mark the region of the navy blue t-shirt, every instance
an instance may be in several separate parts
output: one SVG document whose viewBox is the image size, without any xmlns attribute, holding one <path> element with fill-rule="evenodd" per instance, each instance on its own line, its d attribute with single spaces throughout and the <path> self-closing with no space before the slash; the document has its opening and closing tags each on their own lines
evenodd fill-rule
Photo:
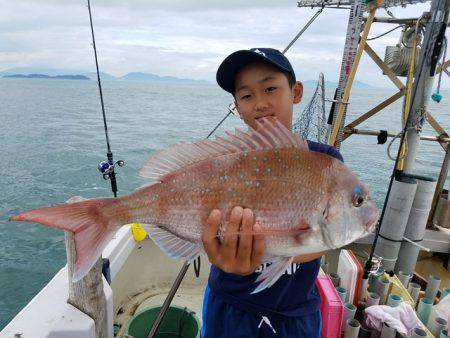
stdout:
<svg viewBox="0 0 450 338">
<path fill-rule="evenodd" d="M 211 290 L 213 292 L 225 302 L 252 313 L 264 316 L 303 316 L 315 313 L 319 310 L 320 304 L 320 297 L 315 282 L 320 265 L 320 258 L 306 263 L 293 263 L 274 285 L 256 294 L 250 294 L 256 286 L 255 282 L 259 271 L 265 267 L 261 266 L 252 275 L 244 276 L 227 273 L 215 266 L 211 266 L 211 270 L 208 283 Z M 308 141 L 309 150 L 325 153 L 338 159 L 343 161 L 341 154 L 334 148 L 328 145 L 310 141 Z"/>
</svg>

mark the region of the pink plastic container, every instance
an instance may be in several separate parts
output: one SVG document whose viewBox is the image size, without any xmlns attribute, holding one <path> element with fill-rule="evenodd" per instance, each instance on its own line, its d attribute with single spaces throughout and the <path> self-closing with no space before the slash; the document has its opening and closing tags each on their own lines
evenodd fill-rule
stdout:
<svg viewBox="0 0 450 338">
<path fill-rule="evenodd" d="M 341 329 L 343 314 L 343 305 L 337 291 L 333 285 L 331 279 L 326 275 L 319 275 L 316 280 L 316 284 L 320 293 L 321 301 L 320 309 L 322 317 L 322 329 L 321 338 L 340 338 L 341 334 Z"/>
</svg>

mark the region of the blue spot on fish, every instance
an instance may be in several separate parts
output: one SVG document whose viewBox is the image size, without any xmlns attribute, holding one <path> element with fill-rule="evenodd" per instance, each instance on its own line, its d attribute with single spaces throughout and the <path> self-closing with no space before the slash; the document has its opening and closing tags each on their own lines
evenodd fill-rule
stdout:
<svg viewBox="0 0 450 338">
<path fill-rule="evenodd" d="M 358 186 L 357 186 L 353 189 L 353 193 L 356 194 L 362 194 L 362 191 L 360 187 Z"/>
</svg>

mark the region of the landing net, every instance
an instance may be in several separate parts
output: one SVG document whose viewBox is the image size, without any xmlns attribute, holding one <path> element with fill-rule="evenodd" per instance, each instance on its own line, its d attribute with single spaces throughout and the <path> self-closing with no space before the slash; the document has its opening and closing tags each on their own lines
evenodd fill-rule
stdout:
<svg viewBox="0 0 450 338">
<path fill-rule="evenodd" d="M 327 120 L 325 112 L 325 96 L 324 75 L 320 73 L 318 82 L 314 93 L 310 101 L 293 125 L 293 131 L 298 134 L 303 138 L 323 143 L 327 143 Z"/>
</svg>

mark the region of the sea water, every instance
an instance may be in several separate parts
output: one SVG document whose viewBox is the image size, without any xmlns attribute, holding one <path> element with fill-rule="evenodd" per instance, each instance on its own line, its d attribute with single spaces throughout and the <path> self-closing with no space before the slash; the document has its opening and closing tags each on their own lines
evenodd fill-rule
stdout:
<svg viewBox="0 0 450 338">
<path fill-rule="evenodd" d="M 98 163 L 106 159 L 106 141 L 97 84 L 93 81 L 46 80 L 38 79 L 0 79 L 0 313 L 0 330 L 14 317 L 66 262 L 63 231 L 32 223 L 8 222 L 10 216 L 24 210 L 63 203 L 72 196 L 79 195 L 87 198 L 111 196 L 110 183 L 104 180 L 97 168 Z M 185 85 L 119 81 L 104 81 L 103 89 L 110 144 L 115 160 L 123 159 L 126 165 L 116 171 L 119 195 L 129 193 L 147 181 L 138 176 L 138 170 L 153 152 L 181 140 L 203 139 L 227 113 L 227 107 L 233 98 L 215 85 Z M 344 142 L 341 149 L 346 163 L 359 175 L 369 188 L 379 207 L 382 206 L 393 164 L 387 156 L 387 144 L 377 145 L 377 137 L 353 135 Z M 353 120 L 396 92 L 389 89 L 370 88 L 352 90 L 347 121 Z M 444 153 L 436 142 L 422 142 L 416 165 L 416 173 L 437 177 Z M 401 99 L 359 127 L 369 129 L 386 129 L 397 134 L 401 129 Z M 446 130 L 450 127 L 450 93 L 444 92 L 444 100 L 439 104 L 430 102 L 430 111 Z M 239 118 L 231 115 L 216 133 L 244 126 Z M 306 88 L 303 103 L 295 108 L 296 117 L 311 97 L 314 88 Z M 392 157 L 397 153 L 398 139 L 391 149 Z M 432 128 L 425 126 L 424 134 L 432 134 Z M 333 88 L 327 90 L 327 98 L 332 98 Z"/>
</svg>

